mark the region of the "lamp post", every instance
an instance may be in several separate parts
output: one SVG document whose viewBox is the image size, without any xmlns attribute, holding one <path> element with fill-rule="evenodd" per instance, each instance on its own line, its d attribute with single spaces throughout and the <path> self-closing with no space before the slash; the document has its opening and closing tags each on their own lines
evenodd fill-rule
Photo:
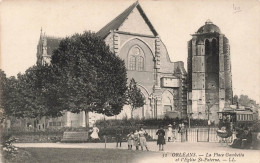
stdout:
<svg viewBox="0 0 260 163">
<path fill-rule="evenodd" d="M 188 121 L 189 125 L 189 129 L 190 127 L 190 119 L 193 113 L 189 112 L 191 113 L 188 113 L 188 117 L 189 123 Z"/>
<path fill-rule="evenodd" d="M 210 115 L 209 117 L 210 111 L 210 99 L 205 103 L 207 104 L 207 108 L 208 120 L 208 143 L 209 141 L 209 137 L 210 125 L 209 120 L 210 122 Z"/>
<path fill-rule="evenodd" d="M 154 116 L 155 114 L 155 119 L 157 119 L 157 99 L 158 101 L 157 97 L 154 98 L 155 102 L 155 111 Z"/>
</svg>

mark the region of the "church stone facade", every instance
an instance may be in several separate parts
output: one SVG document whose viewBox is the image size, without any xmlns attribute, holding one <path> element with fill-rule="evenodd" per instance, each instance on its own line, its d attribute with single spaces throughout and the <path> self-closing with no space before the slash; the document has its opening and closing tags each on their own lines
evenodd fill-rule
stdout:
<svg viewBox="0 0 260 163">
<path fill-rule="evenodd" d="M 171 62 L 167 49 L 149 20 L 138 2 L 136 2 L 96 33 L 106 42 L 111 51 L 124 60 L 127 70 L 127 77 L 129 81 L 133 77 L 136 81 L 145 99 L 145 105 L 141 108 L 136 109 L 134 112 L 134 118 L 155 118 L 174 117 L 185 118 L 187 113 L 187 86 L 186 82 L 187 74 L 184 68 L 184 63 L 180 61 L 178 62 Z M 52 54 L 52 50 L 58 47 L 60 38 L 49 37 L 41 34 L 37 49 L 37 63 L 41 64 L 45 62 L 49 62 Z M 66 111 L 63 117 L 48 120 L 48 124 L 54 124 L 54 122 L 60 121 L 61 126 L 85 126 L 85 113 L 75 114 Z M 119 115 L 105 118 L 117 118 L 130 117 L 130 107 L 126 105 Z M 96 119 L 104 118 L 104 116 L 96 113 L 90 113 L 90 122 L 94 123 Z"/>
<path fill-rule="evenodd" d="M 217 112 L 222 111 L 225 106 L 232 104 L 233 95 L 232 86 L 231 62 L 230 57 L 230 49 L 229 42 L 225 35 L 221 33 L 220 29 L 210 21 L 208 20 L 205 25 L 198 29 L 196 33 L 192 35 L 192 39 L 188 43 L 188 75 L 187 79 L 188 87 L 188 115 L 192 115 L 193 118 L 205 119 L 209 119 L 212 121 L 218 122 L 218 116 Z"/>
</svg>

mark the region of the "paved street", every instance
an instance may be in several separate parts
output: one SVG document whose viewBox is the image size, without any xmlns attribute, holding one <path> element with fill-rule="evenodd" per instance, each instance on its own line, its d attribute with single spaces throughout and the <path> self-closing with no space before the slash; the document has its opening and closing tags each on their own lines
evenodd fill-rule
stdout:
<svg viewBox="0 0 260 163">
<path fill-rule="evenodd" d="M 159 159 L 164 162 L 170 161 L 171 162 L 230 162 L 243 163 L 245 162 L 260 163 L 260 152 L 256 150 L 248 150 L 236 149 L 223 145 L 219 143 L 197 143 L 183 142 L 185 143 L 177 142 L 167 142 L 166 147 L 165 145 L 165 150 L 158 155 L 158 154 L 153 157 L 139 159 L 138 162 L 142 162 L 145 160 L 146 163 L 149 159 L 149 162 L 158 162 L 158 158 Z M 13 145 L 18 147 L 22 147 L 27 148 L 25 147 L 58 148 L 105 148 L 104 143 L 17 143 Z M 158 151 L 158 147 L 155 142 L 148 142 L 148 146 L 150 151 Z M 106 148 L 113 149 L 115 149 L 115 143 L 107 143 Z M 123 143 L 121 149 L 127 150 L 127 143 Z M 195 155 L 191 154 L 187 155 L 189 153 L 195 153 Z M 163 156 L 167 156 L 164 159 Z"/>
</svg>

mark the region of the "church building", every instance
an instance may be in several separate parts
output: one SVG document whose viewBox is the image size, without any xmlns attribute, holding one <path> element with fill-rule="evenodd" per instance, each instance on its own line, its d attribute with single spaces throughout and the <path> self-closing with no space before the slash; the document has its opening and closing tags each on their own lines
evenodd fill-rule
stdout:
<svg viewBox="0 0 260 163">
<path fill-rule="evenodd" d="M 171 61 L 165 45 L 160 38 L 158 34 L 138 2 L 136 2 L 129 7 L 114 19 L 97 32 L 97 35 L 101 37 L 110 48 L 110 50 L 125 61 L 127 72 L 128 84 L 131 78 L 134 78 L 145 99 L 145 105 L 141 108 L 136 109 L 133 114 L 135 118 L 155 118 L 174 117 L 185 118 L 187 113 L 187 86 L 186 82 L 187 74 L 184 68 L 184 64 L 182 61 L 176 62 Z M 41 34 L 37 49 L 37 63 L 41 64 L 45 62 L 49 63 L 51 58 L 52 52 L 55 48 L 57 48 L 61 39 L 44 35 Z M 85 126 L 85 113 L 75 114 L 67 112 L 62 117 L 54 119 L 49 119 L 46 126 L 53 127 L 58 124 L 62 126 L 72 127 Z M 211 35 L 205 34 L 199 33 L 194 35 L 191 43 L 192 47 L 198 49 L 201 42 L 204 44 L 204 39 L 200 39 L 200 37 L 210 37 L 206 40 L 213 46 L 212 41 L 217 47 L 216 41 L 222 41 L 226 39 L 223 35 L 217 34 L 216 40 L 211 41 L 216 34 L 214 33 Z M 130 106 L 125 105 L 119 115 L 111 117 L 105 117 L 102 115 L 94 113 L 90 113 L 89 118 L 92 123 L 101 118 L 116 118 L 120 119 L 126 116 L 130 119 Z M 228 88 L 224 87 L 224 91 L 219 88 L 220 102 L 227 99 L 227 93 L 225 94 Z M 221 75 L 230 75 L 224 73 L 229 71 L 225 69 L 221 70 Z M 211 83 L 211 79 L 219 78 L 213 75 L 212 78 L 210 76 L 208 83 Z M 194 86 L 190 90 L 191 94 L 195 88 Z M 198 50 L 190 50 L 196 54 Z M 196 68 L 192 69 L 194 76 Z M 189 56 L 196 55 L 189 52 Z M 218 83 L 214 83 L 218 89 Z M 218 52 L 222 55 L 225 52 Z M 209 56 L 214 55 L 210 52 Z M 202 87 L 200 92 L 203 92 Z M 194 63 L 199 61 L 197 59 Z M 197 41 L 201 40 L 198 44 Z M 215 72 L 216 70 L 211 70 Z"/>
</svg>

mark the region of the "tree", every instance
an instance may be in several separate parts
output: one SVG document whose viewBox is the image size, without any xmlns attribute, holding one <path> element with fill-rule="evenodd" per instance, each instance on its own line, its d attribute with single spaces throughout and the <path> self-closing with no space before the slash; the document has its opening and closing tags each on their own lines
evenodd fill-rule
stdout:
<svg viewBox="0 0 260 163">
<path fill-rule="evenodd" d="M 7 81 L 6 74 L 4 73 L 5 72 L 0 69 L 0 108 L 4 107 L 3 106 L 3 90 L 6 84 L 6 79 Z"/>
<path fill-rule="evenodd" d="M 131 118 L 133 118 L 133 111 L 138 108 L 141 107 L 143 107 L 145 103 L 144 100 L 145 100 L 142 94 L 140 89 L 137 86 L 137 85 L 136 81 L 132 78 L 130 81 L 130 83 L 128 87 L 127 94 L 127 104 L 130 105 L 131 109 Z"/>
<path fill-rule="evenodd" d="M 126 82 L 127 84 L 125 62 L 109 50 L 109 48 L 101 38 L 90 32 L 85 32 L 82 34 L 76 34 L 71 37 L 67 37 L 61 41 L 58 49 L 53 52 L 51 64 L 55 81 L 54 85 L 58 88 L 56 94 L 60 101 L 63 108 L 74 113 L 78 113 L 85 110 L 87 116 L 89 111 L 93 111 L 104 114 L 108 116 L 116 115 L 120 113 L 126 100 L 125 93 L 127 89 Z M 89 120 L 86 118 L 87 124 Z"/>
<path fill-rule="evenodd" d="M 77 113 L 85 111 L 87 116 L 89 111 L 92 111 L 110 116 L 115 115 L 120 113 L 125 102 L 126 98 L 127 82 L 125 65 L 123 60 L 122 60 L 109 50 L 104 41 L 93 33 L 87 32 L 83 34 L 76 34 L 71 37 L 68 37 L 62 40 L 58 48 L 53 53 L 51 64 L 37 65 L 31 67 L 23 74 L 18 74 L 18 78 L 12 77 L 2 81 L 4 81 L 0 89 L 3 89 L 1 99 L 2 104 L 7 114 L 17 117 L 41 118 L 42 116 L 53 117 L 61 116 L 65 110 Z M 1 78 L 6 79 L 5 74 L 1 71 Z M 86 121 L 88 127 L 88 118 Z"/>
<path fill-rule="evenodd" d="M 238 98 L 238 103 L 243 106 L 250 107 L 251 105 L 251 104 L 255 106 L 256 106 L 256 101 L 250 98 L 246 95 L 242 95 L 244 94 L 240 95 L 239 100 Z"/>
<path fill-rule="evenodd" d="M 237 105 L 238 101 L 238 96 L 236 94 L 233 98 L 233 104 Z"/>
<path fill-rule="evenodd" d="M 7 81 L 6 74 L 4 73 L 5 72 L 0 69 L 0 124 L 2 128 L 3 126 L 1 125 L 4 125 L 5 119 L 6 118 L 4 109 L 3 102 L 4 98 L 3 100 L 4 89 L 6 85 L 6 79 Z M 2 129 L 1 127 L 0 130 Z"/>
<path fill-rule="evenodd" d="M 26 118 L 24 117 L 33 118 L 40 118 L 44 116 L 52 117 L 56 117 L 61 116 L 64 109 L 60 107 L 61 102 L 56 96 L 56 91 L 57 87 L 53 87 L 53 80 L 52 69 L 47 65 L 39 65 L 37 66 L 33 66 L 26 70 L 25 74 L 18 74 L 17 77 L 18 78 L 12 77 L 6 79 L 3 91 L 3 101 L 2 105 L 5 111 L 6 115 L 10 116 L 14 116 L 18 118 Z"/>
</svg>

